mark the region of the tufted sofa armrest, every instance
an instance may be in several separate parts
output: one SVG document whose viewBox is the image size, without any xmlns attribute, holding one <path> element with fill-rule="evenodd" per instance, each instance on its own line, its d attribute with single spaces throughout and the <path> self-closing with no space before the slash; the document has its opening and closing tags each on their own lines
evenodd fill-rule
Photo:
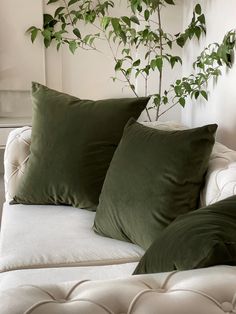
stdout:
<svg viewBox="0 0 236 314">
<path fill-rule="evenodd" d="M 206 177 L 206 181 L 201 193 L 201 206 L 206 206 L 236 193 L 236 151 L 230 149 L 220 143 L 216 143 L 214 146 L 213 151 L 210 158 L 208 171 Z M 4 159 L 5 174 L 4 178 L 5 182 L 5 186 L 6 200 L 9 201 L 14 197 L 19 180 L 23 174 L 30 154 L 31 132 L 31 127 L 24 127 L 13 130 L 10 134 L 7 141 Z M 148 125 L 168 130 L 173 129 L 184 129 L 185 127 L 168 123 L 149 124 L 145 123 Z"/>
<path fill-rule="evenodd" d="M 15 129 L 9 134 L 6 146 L 4 157 L 4 173 L 5 191 L 5 195 L 6 201 L 10 201 L 14 197 L 15 193 L 19 180 L 23 174 L 25 170 L 26 164 L 29 158 L 30 153 L 31 135 L 31 127 L 26 126 L 24 127 Z"/>
<path fill-rule="evenodd" d="M 141 275 L 129 277 L 122 279 L 94 281 L 86 281 L 70 282 L 58 284 L 53 284 L 46 286 L 26 285 L 0 292 L 1 314 L 17 314 L 21 313 L 28 314 L 73 314 L 77 313 L 88 314 L 94 313 L 99 314 L 114 314 L 116 313 L 137 314 L 214 314 L 235 313 L 236 307 L 235 296 L 236 268 L 229 266 L 217 266 L 209 268 L 178 272 Z"/>
<path fill-rule="evenodd" d="M 205 185 L 202 191 L 201 196 L 201 206 L 206 206 L 236 194 L 236 151 L 230 149 L 216 141 L 210 158 L 209 165 L 206 177 Z"/>
</svg>

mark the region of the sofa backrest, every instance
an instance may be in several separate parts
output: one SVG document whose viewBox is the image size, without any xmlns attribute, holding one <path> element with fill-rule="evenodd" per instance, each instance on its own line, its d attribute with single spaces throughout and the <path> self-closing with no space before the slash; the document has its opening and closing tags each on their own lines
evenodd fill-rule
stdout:
<svg viewBox="0 0 236 314">
<path fill-rule="evenodd" d="M 209 167 L 206 176 L 205 183 L 202 189 L 200 199 L 200 206 L 206 206 L 236 193 L 236 152 L 217 142 L 214 146 L 209 163 Z M 4 175 L 5 187 L 5 193 L 6 201 L 10 201 L 14 197 L 18 183 L 25 170 L 30 153 L 31 135 L 31 127 L 23 127 L 14 130 L 10 133 L 7 141 L 4 158 L 4 165 L 5 171 Z M 165 130 L 177 130 L 186 129 L 186 127 L 172 122 L 158 123 L 160 122 L 144 122 L 143 124 L 152 127 Z"/>
</svg>

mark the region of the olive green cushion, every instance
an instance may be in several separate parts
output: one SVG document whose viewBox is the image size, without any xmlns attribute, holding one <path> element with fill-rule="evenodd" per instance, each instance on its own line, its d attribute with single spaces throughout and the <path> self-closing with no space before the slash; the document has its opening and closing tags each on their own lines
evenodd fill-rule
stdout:
<svg viewBox="0 0 236 314">
<path fill-rule="evenodd" d="M 151 244 L 161 233 L 164 228 L 179 215 L 197 208 L 198 204 L 200 189 L 207 169 L 209 157 L 214 143 L 214 136 L 217 126 L 211 125 L 198 128 L 180 131 L 166 131 L 154 129 L 140 124 L 131 119 L 127 125 L 120 143 L 114 155 L 103 186 L 95 218 L 94 229 L 99 234 L 121 240 L 130 241 L 147 249 Z"/>
<path fill-rule="evenodd" d="M 236 196 L 231 197 L 207 207 L 199 209 L 195 211 L 179 217 L 164 230 L 162 234 L 151 246 L 147 251 L 139 263 L 134 273 L 136 274 L 160 272 L 164 272 L 176 270 L 186 270 L 224 264 L 225 265 L 236 265 Z"/>
<path fill-rule="evenodd" d="M 125 125 L 130 117 L 138 118 L 148 102 L 149 98 L 135 98 L 113 99 L 95 101 L 89 100 L 81 100 L 77 98 L 48 88 L 37 83 L 33 83 L 32 88 L 33 116 L 31 152 L 27 167 L 14 198 L 15 202 L 27 204 L 66 204 L 84 208 L 95 208 L 98 203 L 99 196 L 105 176 L 114 152 L 120 140 Z"/>
</svg>

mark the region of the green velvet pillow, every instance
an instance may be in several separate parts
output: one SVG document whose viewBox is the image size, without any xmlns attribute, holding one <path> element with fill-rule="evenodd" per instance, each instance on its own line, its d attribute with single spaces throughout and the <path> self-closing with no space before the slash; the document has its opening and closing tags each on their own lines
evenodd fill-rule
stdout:
<svg viewBox="0 0 236 314">
<path fill-rule="evenodd" d="M 142 258 L 133 274 L 151 273 L 158 272 L 164 272 L 176 270 L 184 270 L 207 267 L 215 265 L 227 264 L 228 265 L 236 265 L 236 195 L 212 205 L 181 216 L 168 227 L 163 232 L 151 246 Z"/>
<path fill-rule="evenodd" d="M 146 106 L 149 98 L 135 98 L 113 99 L 95 101 L 89 100 L 81 100 L 77 98 L 48 88 L 37 83 L 32 84 L 33 118 L 31 152 L 26 171 L 20 183 L 14 199 L 15 202 L 27 204 L 66 204 L 84 208 L 96 208 L 105 176 L 114 152 L 122 136 L 124 126 L 131 117 L 138 118 Z"/>
<path fill-rule="evenodd" d="M 121 141 L 114 155 L 106 177 L 100 197 L 95 219 L 94 230 L 99 234 L 121 240 L 129 241 L 139 245 L 146 250 L 161 233 L 163 229 L 179 215 L 195 209 L 198 205 L 200 189 L 207 169 L 209 157 L 214 143 L 214 136 L 217 126 L 211 125 L 198 128 L 179 131 L 166 131 L 154 129 L 140 124 L 132 120 L 127 124 Z"/>
</svg>

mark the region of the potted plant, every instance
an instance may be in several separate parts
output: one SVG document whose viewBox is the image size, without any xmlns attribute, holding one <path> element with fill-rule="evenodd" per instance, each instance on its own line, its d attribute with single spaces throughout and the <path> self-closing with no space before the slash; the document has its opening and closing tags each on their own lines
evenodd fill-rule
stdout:
<svg viewBox="0 0 236 314">
<path fill-rule="evenodd" d="M 152 103 L 146 109 L 148 120 L 157 120 L 164 114 L 176 105 L 185 106 L 187 97 L 196 99 L 202 96 L 206 101 L 208 97 L 207 85 L 210 80 L 216 79 L 222 74 L 221 70 L 224 66 L 230 68 L 233 63 L 233 55 L 235 47 L 235 30 L 230 30 L 224 37 L 221 43 L 213 43 L 205 48 L 193 64 L 193 71 L 188 76 L 180 77 L 170 85 L 168 89 L 163 89 L 163 78 L 168 65 L 173 69 L 178 62 L 182 66 L 182 57 L 173 53 L 176 46 L 184 48 L 187 43 L 195 38 L 198 40 L 206 34 L 206 21 L 200 4 L 196 5 L 193 12 L 192 19 L 185 30 L 170 34 L 163 29 L 162 22 L 162 12 L 163 8 L 176 5 L 174 0 L 126 0 L 127 14 L 119 17 L 113 15 L 114 9 L 119 5 L 119 1 L 89 0 L 48 0 L 47 5 L 55 4 L 54 14 L 44 14 L 43 28 L 33 26 L 28 29 L 33 43 L 39 34 L 43 36 L 45 46 L 49 47 L 54 41 L 58 50 L 66 45 L 73 54 L 77 49 L 95 50 L 101 52 L 98 48 L 97 41 L 105 40 L 110 50 L 114 63 L 115 76 L 111 79 L 121 81 L 128 86 L 136 97 L 143 96 L 148 96 L 148 90 L 149 78 L 153 73 L 159 76 L 156 93 L 152 94 Z M 140 76 L 144 85 L 144 95 L 139 95 L 135 88 L 135 80 Z M 143 58 L 136 58 L 138 50 L 142 50 Z M 88 25 L 94 27 L 94 32 L 86 32 Z M 155 116 L 150 114 L 150 109 L 155 109 Z"/>
</svg>

